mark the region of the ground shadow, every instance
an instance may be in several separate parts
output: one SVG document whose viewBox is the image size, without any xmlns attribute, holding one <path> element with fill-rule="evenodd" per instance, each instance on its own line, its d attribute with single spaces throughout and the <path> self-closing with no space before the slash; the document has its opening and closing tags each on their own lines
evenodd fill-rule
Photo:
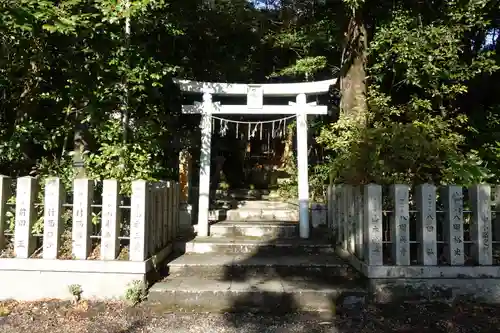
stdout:
<svg viewBox="0 0 500 333">
<path fill-rule="evenodd" d="M 269 241 L 254 253 L 244 257 L 225 269 L 222 280 L 226 281 L 251 283 L 253 288 L 258 289 L 271 281 L 280 281 L 285 287 L 282 293 L 264 291 L 259 293 L 243 292 L 234 297 L 225 317 L 228 323 L 236 329 L 244 328 L 246 333 L 279 332 L 385 332 L 389 331 L 415 333 L 426 332 L 500 332 L 499 307 L 467 302 L 436 303 L 432 302 L 409 303 L 395 302 L 388 304 L 376 304 L 371 302 L 370 295 L 356 290 L 367 287 L 367 280 L 352 268 L 341 270 L 330 269 L 323 270 L 313 267 L 296 269 L 287 266 L 255 265 L 255 261 L 276 258 L 292 260 L 294 256 L 300 254 L 299 244 L 314 243 L 318 244 L 331 242 L 331 238 L 326 236 L 325 230 L 318 229 L 309 240 L 297 240 L 297 248 L 279 248 L 284 241 L 278 238 Z M 307 290 L 331 290 L 336 288 L 339 292 L 334 296 L 325 296 L 323 301 L 329 304 L 318 304 L 325 310 L 321 312 L 304 312 L 304 301 L 317 302 L 315 297 L 308 299 Z M 333 260 L 341 260 L 332 253 L 324 257 L 330 256 Z M 318 256 L 315 252 L 311 251 L 307 256 Z"/>
</svg>

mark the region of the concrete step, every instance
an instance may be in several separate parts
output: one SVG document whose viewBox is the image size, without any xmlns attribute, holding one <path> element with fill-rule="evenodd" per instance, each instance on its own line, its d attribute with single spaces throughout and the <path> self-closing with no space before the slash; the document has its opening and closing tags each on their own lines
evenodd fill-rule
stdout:
<svg viewBox="0 0 500 333">
<path fill-rule="evenodd" d="M 236 221 L 299 221 L 299 212 L 297 209 L 283 208 L 266 208 L 240 207 L 242 208 L 228 210 L 224 213 L 227 220 Z"/>
<path fill-rule="evenodd" d="M 308 239 L 276 239 L 261 237 L 255 239 L 251 239 L 247 237 L 197 237 L 190 242 L 180 242 L 176 244 L 176 249 L 182 253 L 209 253 L 232 254 L 245 254 L 249 253 L 267 255 L 279 255 L 283 254 L 294 255 L 329 253 L 334 253 L 336 248 L 326 240 Z"/>
<path fill-rule="evenodd" d="M 210 235 L 216 237 L 231 237 L 236 236 L 259 237 L 288 238 L 296 238 L 299 233 L 299 227 L 297 222 L 272 222 L 268 221 L 256 222 L 228 221 L 223 221 L 210 226 Z"/>
<path fill-rule="evenodd" d="M 357 273 L 344 261 L 333 254 L 307 255 L 274 255 L 270 256 L 246 254 L 233 255 L 229 254 L 210 254 L 186 254 L 179 257 L 168 263 L 167 268 L 168 275 L 171 277 L 192 277 L 201 276 L 205 278 L 222 279 L 232 278 L 237 279 L 262 276 L 283 277 L 306 277 L 323 278 L 327 279 L 335 277 L 345 277 L 358 278 Z"/>
<path fill-rule="evenodd" d="M 335 309 L 341 304 L 364 304 L 367 299 L 366 289 L 357 281 L 334 279 L 323 281 L 311 279 L 290 279 L 264 276 L 242 280 L 228 279 L 213 279 L 198 277 L 180 277 L 168 278 L 153 285 L 149 291 L 148 302 L 157 304 L 156 309 L 163 309 L 167 311 L 227 312 L 237 312 L 241 311 L 281 313 L 319 311 L 335 314 Z"/>
</svg>

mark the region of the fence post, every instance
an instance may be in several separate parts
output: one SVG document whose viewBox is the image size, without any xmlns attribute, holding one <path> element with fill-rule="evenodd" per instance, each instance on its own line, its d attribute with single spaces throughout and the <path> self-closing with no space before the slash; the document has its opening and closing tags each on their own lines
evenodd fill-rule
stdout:
<svg viewBox="0 0 500 333">
<path fill-rule="evenodd" d="M 391 186 L 391 195 L 393 210 L 391 221 L 392 237 L 392 257 L 396 265 L 410 265 L 410 245 L 409 210 L 409 186 L 407 185 L 396 184 Z"/>
<path fill-rule="evenodd" d="M 433 266 L 437 265 L 437 229 L 436 206 L 436 186 L 429 184 L 424 184 L 416 186 L 416 202 L 418 214 L 417 215 L 417 235 L 419 244 L 418 259 L 419 264 Z"/>
<path fill-rule="evenodd" d="M 343 211 L 342 214 L 343 236 L 343 247 L 345 250 L 349 250 L 349 244 L 350 236 L 349 227 L 350 229 L 349 222 L 349 189 L 350 191 L 349 185 L 344 184 L 342 188 L 342 200 L 343 198 L 342 207 Z"/>
<path fill-rule="evenodd" d="M 119 251 L 119 244 L 120 218 L 120 210 L 119 205 L 120 201 L 119 194 L 119 182 L 114 179 L 108 179 L 103 181 L 102 206 L 101 240 L 101 260 L 115 260 Z"/>
<path fill-rule="evenodd" d="M 17 258 L 29 258 L 35 250 L 36 245 L 32 230 L 33 226 L 37 219 L 35 207 L 35 200 L 37 193 L 37 182 L 35 178 L 27 176 L 23 177 L 17 179 L 16 200 L 16 206 L 14 244 L 15 253 Z"/>
<path fill-rule="evenodd" d="M 57 259 L 60 246 L 61 234 L 63 230 L 63 222 L 62 218 L 63 212 L 64 189 L 59 178 L 48 178 L 45 183 L 44 212 L 44 225 L 43 248 L 43 259 Z"/>
<path fill-rule="evenodd" d="M 146 180 L 136 180 L 132 182 L 131 207 L 130 241 L 130 248 L 129 261 L 143 261 L 148 258 L 146 238 L 148 230 L 146 215 L 146 207 L 148 207 L 149 194 L 148 190 L 149 184 Z"/>
<path fill-rule="evenodd" d="M 85 178 L 76 178 L 73 183 L 73 215 L 72 238 L 73 243 L 72 250 L 75 259 L 84 260 L 88 258 L 91 250 L 91 241 L 90 237 L 92 229 L 92 206 L 94 191 L 93 181 Z"/>
<path fill-rule="evenodd" d="M 462 187 L 454 185 L 444 187 L 443 192 L 442 199 L 446 211 L 446 215 L 444 225 L 444 235 L 448 245 L 445 255 L 447 260 L 452 266 L 459 265 L 463 265 L 465 261 L 464 256 L 463 229 L 463 194 Z"/>
<path fill-rule="evenodd" d="M 343 246 L 343 212 L 344 208 L 343 203 L 343 185 L 337 185 L 335 189 L 336 189 L 336 196 L 337 200 L 336 210 L 337 232 L 337 243 L 342 246 Z"/>
<path fill-rule="evenodd" d="M 354 205 L 355 213 L 354 217 L 356 225 L 356 237 L 355 244 L 356 250 L 355 252 L 359 259 L 363 259 L 364 240 L 363 237 L 364 226 L 363 215 L 363 203 L 362 190 L 362 186 L 354 186 Z"/>
<path fill-rule="evenodd" d="M 177 238 L 179 219 L 179 209 L 180 193 L 181 195 L 180 189 L 180 185 L 177 181 L 174 184 L 174 206 L 173 210 L 174 214 L 173 238 L 173 242 Z"/>
<path fill-rule="evenodd" d="M 374 184 L 364 185 L 364 218 L 365 252 L 365 259 L 368 265 L 377 266 L 383 265 L 383 257 L 382 238 L 383 234 L 382 215 L 382 186 Z"/>
<path fill-rule="evenodd" d="M 496 213 L 495 214 L 494 227 L 492 231 L 493 232 L 494 232 L 493 240 L 496 241 L 500 241 L 500 185 L 496 185 L 493 187 L 494 195 L 494 209 Z"/>
<path fill-rule="evenodd" d="M 167 182 L 168 192 L 168 221 L 169 239 L 169 243 L 173 241 L 174 234 L 174 230 L 173 226 L 174 222 L 174 214 L 173 210 L 174 204 L 174 197 L 173 199 L 174 193 L 173 184 L 172 180 Z"/>
<path fill-rule="evenodd" d="M 479 265 L 493 265 L 492 254 L 491 219 L 491 185 L 483 184 L 481 185 L 475 185 L 470 187 L 469 191 L 472 209 L 472 226 L 471 239 L 473 240 L 472 253 L 474 258 Z"/>
<path fill-rule="evenodd" d="M 348 241 L 348 249 L 350 253 L 354 254 L 355 252 L 356 225 L 356 222 L 354 216 L 355 212 L 354 201 L 354 187 L 351 185 L 347 185 L 346 190 L 346 212 L 347 216 L 348 236 L 347 243 Z"/>
<path fill-rule="evenodd" d="M 11 195 L 11 178 L 0 174 L 0 250 L 6 246 L 6 240 L 4 235 L 7 219 L 6 213 L 8 208 L 7 203 Z"/>
</svg>

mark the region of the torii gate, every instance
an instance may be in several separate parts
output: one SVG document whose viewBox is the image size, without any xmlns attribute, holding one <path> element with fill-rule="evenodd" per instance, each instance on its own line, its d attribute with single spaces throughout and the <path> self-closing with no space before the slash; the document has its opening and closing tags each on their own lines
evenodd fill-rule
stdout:
<svg viewBox="0 0 500 333">
<path fill-rule="evenodd" d="M 182 92 L 203 93 L 203 102 L 197 102 L 193 105 L 182 105 L 182 112 L 189 114 L 201 114 L 201 145 L 198 212 L 198 236 L 209 236 L 209 203 L 212 121 L 212 114 L 224 115 L 235 114 L 297 115 L 297 152 L 298 174 L 299 221 L 300 238 L 309 238 L 310 233 L 309 216 L 308 152 L 307 115 L 316 114 L 327 114 L 327 106 L 318 106 L 315 102 L 307 104 L 307 95 L 327 93 L 331 85 L 335 84 L 336 79 L 322 81 L 298 83 L 270 84 L 236 84 L 201 82 L 186 80 L 174 80 L 180 87 Z M 218 95 L 247 96 L 247 105 L 222 105 L 212 100 L 213 94 Z M 296 102 L 291 102 L 287 105 L 263 105 L 263 95 L 274 96 L 296 96 Z"/>
</svg>

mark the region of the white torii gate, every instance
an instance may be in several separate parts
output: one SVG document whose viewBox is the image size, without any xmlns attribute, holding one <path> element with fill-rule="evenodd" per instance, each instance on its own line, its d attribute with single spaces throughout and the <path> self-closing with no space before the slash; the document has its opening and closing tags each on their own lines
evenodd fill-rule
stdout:
<svg viewBox="0 0 500 333">
<path fill-rule="evenodd" d="M 269 84 L 236 84 L 201 82 L 186 80 L 175 80 L 182 92 L 203 93 L 203 102 L 197 102 L 193 105 L 182 105 L 182 112 L 189 114 L 201 114 L 201 145 L 199 191 L 198 218 L 198 236 L 209 236 L 209 203 L 212 121 L 212 114 L 251 114 L 280 115 L 297 114 L 297 142 L 298 186 L 300 238 L 309 238 L 310 231 L 309 220 L 309 195 L 308 172 L 308 136 L 307 115 L 314 114 L 327 114 L 327 106 L 318 106 L 315 102 L 307 104 L 307 95 L 327 93 L 336 80 L 336 79 L 322 81 L 299 83 Z M 212 100 L 213 94 L 218 95 L 232 95 L 247 96 L 247 105 L 222 105 Z M 263 105 L 263 95 L 274 96 L 296 96 L 296 102 L 291 102 L 287 105 Z"/>
</svg>

